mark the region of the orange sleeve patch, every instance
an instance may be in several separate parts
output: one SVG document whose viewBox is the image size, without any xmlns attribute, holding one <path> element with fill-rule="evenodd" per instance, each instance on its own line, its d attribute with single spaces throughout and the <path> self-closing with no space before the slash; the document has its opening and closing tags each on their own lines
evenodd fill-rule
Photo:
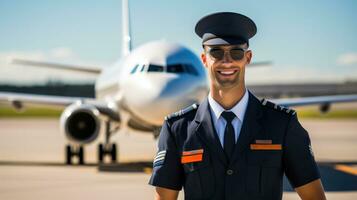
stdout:
<svg viewBox="0 0 357 200">
<path fill-rule="evenodd" d="M 198 162 L 202 161 L 203 158 L 203 154 L 196 154 L 198 155 L 194 155 L 182 156 L 181 158 L 181 162 L 182 164 L 194 162 Z"/>
</svg>

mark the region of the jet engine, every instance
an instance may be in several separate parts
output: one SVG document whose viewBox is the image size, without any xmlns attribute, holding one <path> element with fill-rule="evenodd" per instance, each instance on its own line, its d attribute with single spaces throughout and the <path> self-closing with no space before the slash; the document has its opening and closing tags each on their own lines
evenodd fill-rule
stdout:
<svg viewBox="0 0 357 200">
<path fill-rule="evenodd" d="M 89 143 L 93 141 L 98 137 L 100 130 L 100 113 L 97 108 L 92 105 L 86 104 L 74 103 L 65 109 L 61 116 L 60 122 L 61 130 L 71 142 L 78 144 L 85 144 Z"/>
</svg>

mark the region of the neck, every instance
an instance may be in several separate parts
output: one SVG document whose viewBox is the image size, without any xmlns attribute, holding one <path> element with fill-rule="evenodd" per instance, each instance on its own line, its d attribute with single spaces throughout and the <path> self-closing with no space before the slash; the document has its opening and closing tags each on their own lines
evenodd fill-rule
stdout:
<svg viewBox="0 0 357 200">
<path fill-rule="evenodd" d="M 232 108 L 241 100 L 244 95 L 246 91 L 245 85 L 240 86 L 242 87 L 235 87 L 227 89 L 225 87 L 224 89 L 220 88 L 220 89 L 213 87 L 211 87 L 211 97 L 225 109 L 228 110 Z"/>
</svg>

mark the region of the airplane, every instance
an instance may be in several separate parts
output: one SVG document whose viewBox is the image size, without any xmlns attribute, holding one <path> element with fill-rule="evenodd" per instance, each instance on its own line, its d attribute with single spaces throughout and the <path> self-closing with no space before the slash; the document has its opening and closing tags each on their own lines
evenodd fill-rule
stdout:
<svg viewBox="0 0 357 200">
<path fill-rule="evenodd" d="M 65 134 L 68 140 L 66 147 L 66 164 L 73 164 L 73 158 L 77 157 L 80 164 L 84 164 L 84 146 L 98 139 L 102 123 L 105 127 L 105 141 L 99 144 L 97 150 L 99 163 L 104 163 L 104 156 L 109 156 L 112 162 L 116 162 L 118 149 L 116 144 L 110 140 L 112 135 L 119 130 L 137 130 L 147 133 L 153 134 L 156 139 L 159 135 L 164 117 L 182 108 L 202 101 L 207 95 L 209 90 L 206 70 L 197 55 L 189 49 L 179 44 L 170 43 L 162 40 L 149 42 L 132 50 L 130 31 L 129 6 L 127 0 L 122 0 L 123 16 L 123 36 L 122 57 L 113 65 L 107 68 L 102 68 L 90 66 L 77 66 L 17 59 L 12 63 L 42 67 L 47 67 L 93 74 L 98 75 L 95 85 L 96 98 L 67 97 L 0 92 L 0 103 L 9 103 L 16 109 L 20 110 L 27 106 L 44 106 L 59 107 L 64 109 L 60 118 L 61 131 Z M 356 101 L 357 95 L 341 95 L 337 96 L 326 96 L 270 100 L 282 106 L 299 106 L 315 104 L 328 105 L 332 103 Z M 264 62 L 255 65 L 268 64 Z"/>
</svg>

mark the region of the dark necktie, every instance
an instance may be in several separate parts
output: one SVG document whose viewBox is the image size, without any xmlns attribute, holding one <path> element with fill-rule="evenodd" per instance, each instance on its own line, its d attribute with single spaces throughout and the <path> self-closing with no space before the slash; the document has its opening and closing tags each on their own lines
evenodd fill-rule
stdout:
<svg viewBox="0 0 357 200">
<path fill-rule="evenodd" d="M 224 133 L 224 150 L 229 160 L 233 152 L 235 144 L 235 137 L 234 128 L 231 122 L 236 117 L 234 113 L 229 111 L 224 111 L 221 115 L 226 121 L 227 122 Z"/>
</svg>

